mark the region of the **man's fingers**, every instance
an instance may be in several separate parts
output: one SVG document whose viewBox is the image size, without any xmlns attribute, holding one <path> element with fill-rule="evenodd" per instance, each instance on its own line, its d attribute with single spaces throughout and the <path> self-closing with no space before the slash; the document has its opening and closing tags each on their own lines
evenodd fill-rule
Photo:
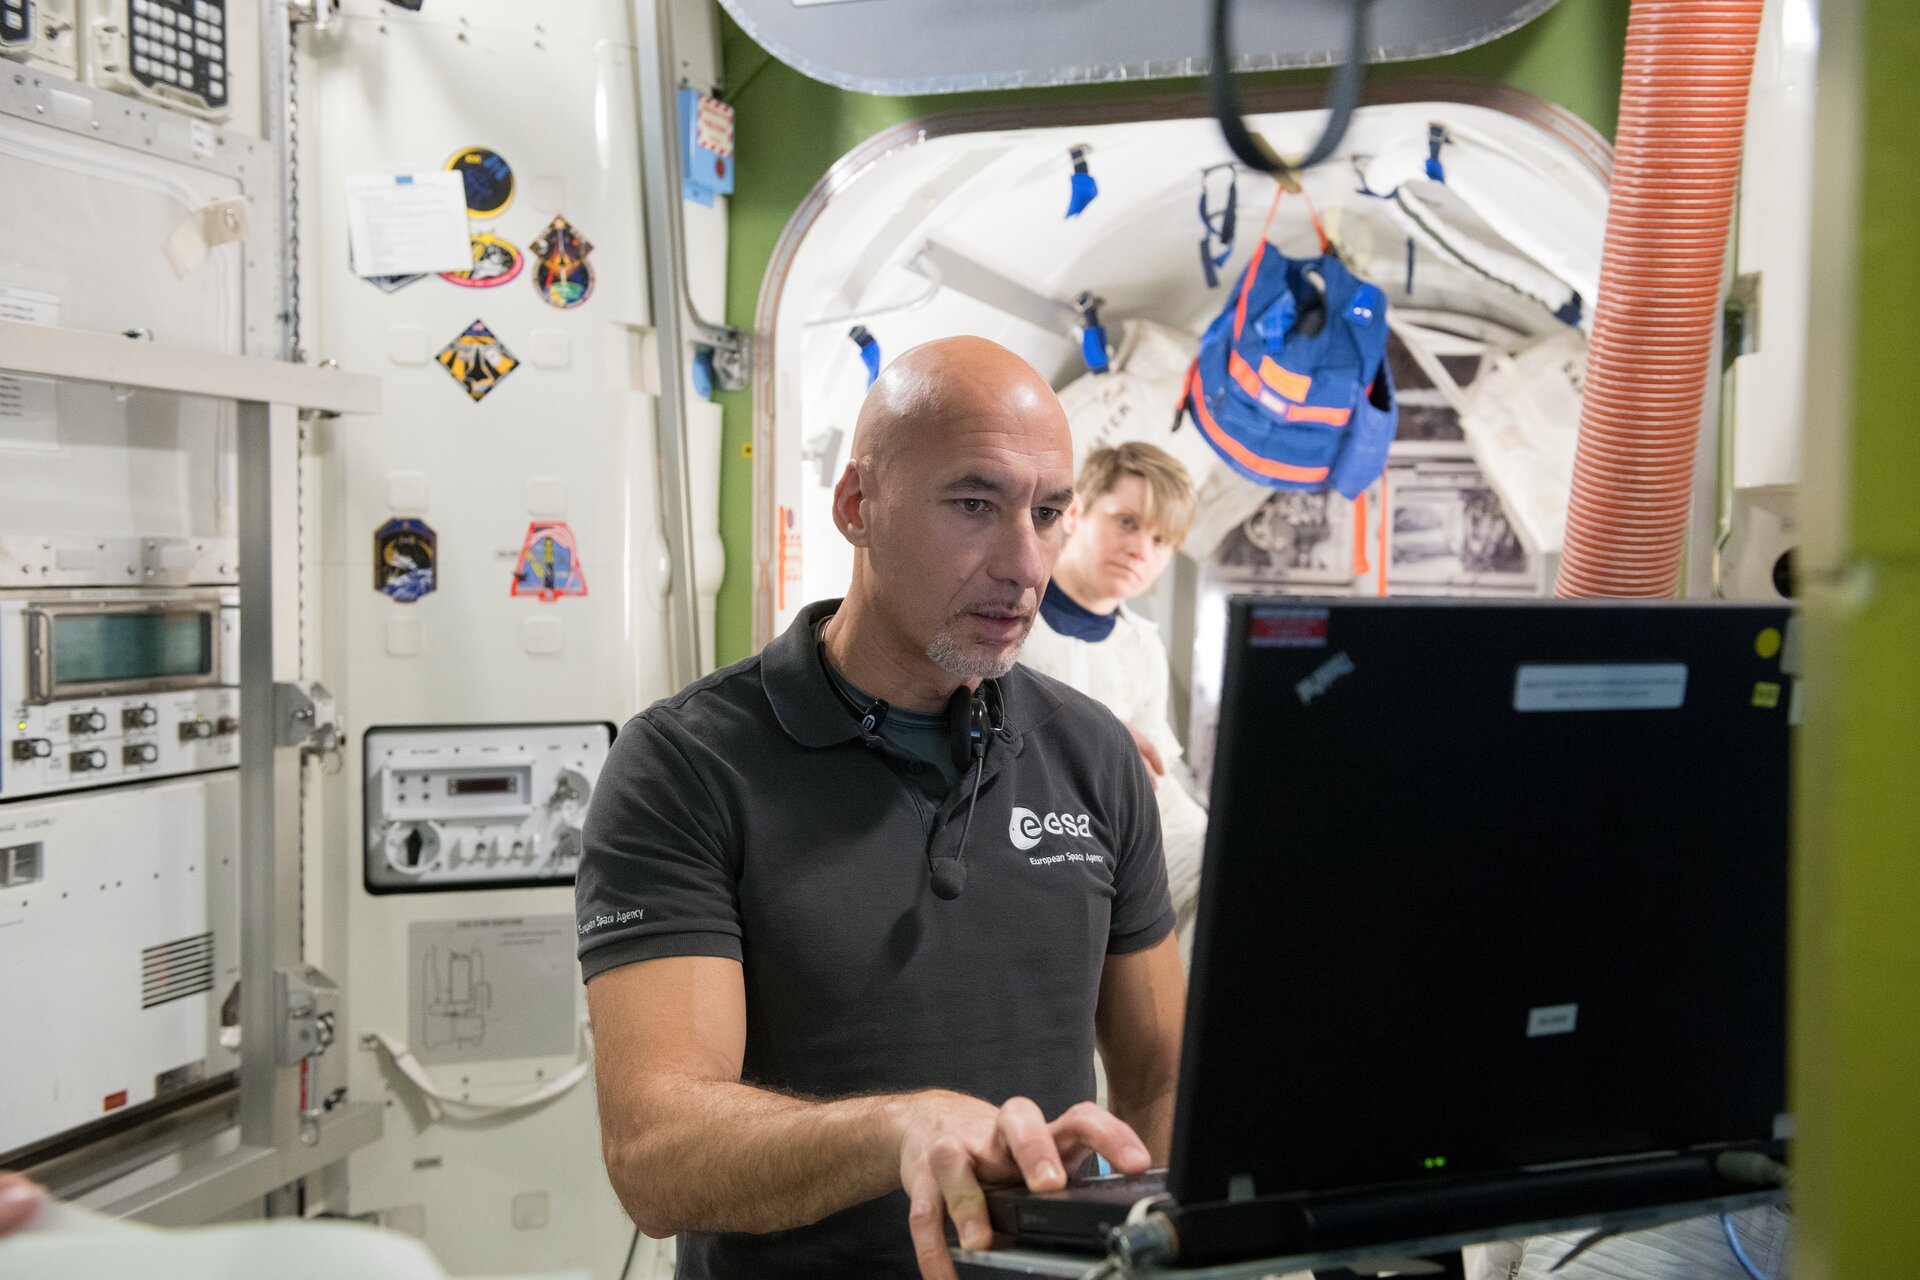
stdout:
<svg viewBox="0 0 1920 1280">
<path fill-rule="evenodd" d="M 1065 1166 L 1043 1113 L 1035 1102 L 1025 1097 L 1015 1097 L 1008 1100 L 1000 1109 L 999 1130 L 1028 1188 L 1035 1191 L 1057 1190 L 1066 1183 Z"/>
<path fill-rule="evenodd" d="M 929 1152 L 929 1166 L 945 1202 L 947 1216 L 953 1221 L 961 1247 L 976 1250 L 989 1248 L 992 1236 L 984 1192 L 974 1175 L 972 1158 L 957 1137 L 943 1137 L 935 1141 Z"/>
<path fill-rule="evenodd" d="M 1132 1128 L 1104 1109 L 1090 1102 L 1082 1102 L 1071 1108 L 1054 1121 L 1050 1127 L 1056 1142 L 1062 1146 L 1076 1145 L 1093 1150 L 1104 1156 L 1117 1171 L 1125 1173 L 1142 1173 L 1151 1166 L 1151 1158 L 1143 1142 Z"/>
<path fill-rule="evenodd" d="M 36 1215 L 42 1201 L 42 1191 L 22 1174 L 0 1173 L 0 1236 L 4 1236 L 22 1227 Z"/>
<path fill-rule="evenodd" d="M 925 1169 L 916 1177 L 910 1191 L 909 1227 L 921 1280 L 957 1280 L 957 1274 L 950 1259 L 944 1229 L 944 1205 L 939 1184 L 930 1169 Z"/>
</svg>

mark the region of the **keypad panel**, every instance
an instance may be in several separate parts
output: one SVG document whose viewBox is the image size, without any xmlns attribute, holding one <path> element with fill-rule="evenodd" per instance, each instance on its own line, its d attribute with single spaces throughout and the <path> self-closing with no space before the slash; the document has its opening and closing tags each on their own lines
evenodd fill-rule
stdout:
<svg viewBox="0 0 1920 1280">
<path fill-rule="evenodd" d="M 128 0 L 129 63 L 134 80 L 145 86 L 173 88 L 198 97 L 212 108 L 228 104 L 227 74 L 228 64 L 224 0 Z"/>
<path fill-rule="evenodd" d="M 18 47 L 30 44 L 32 37 L 32 0 L 0 0 L 0 46 Z"/>
</svg>

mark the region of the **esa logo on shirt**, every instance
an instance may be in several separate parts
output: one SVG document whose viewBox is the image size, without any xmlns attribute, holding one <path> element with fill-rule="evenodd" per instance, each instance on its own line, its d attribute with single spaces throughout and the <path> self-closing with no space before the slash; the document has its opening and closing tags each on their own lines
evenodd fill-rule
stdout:
<svg viewBox="0 0 1920 1280">
<path fill-rule="evenodd" d="M 1069 835 L 1091 838 L 1090 817 L 1083 813 L 1078 815 L 1049 813 L 1042 816 L 1027 808 L 1016 806 L 1012 809 L 1008 832 L 1010 840 L 1016 849 L 1027 850 L 1034 848 L 1040 841 L 1042 834 Z"/>
</svg>

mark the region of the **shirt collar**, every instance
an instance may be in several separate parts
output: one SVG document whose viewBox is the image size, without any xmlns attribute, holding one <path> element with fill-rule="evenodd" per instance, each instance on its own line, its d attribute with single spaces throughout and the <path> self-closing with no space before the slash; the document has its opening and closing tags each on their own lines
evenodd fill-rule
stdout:
<svg viewBox="0 0 1920 1280">
<path fill-rule="evenodd" d="M 1101 614 L 1090 611 L 1073 599 L 1054 580 L 1049 583 L 1040 605 L 1041 617 L 1054 631 L 1067 637 L 1089 642 L 1103 641 L 1110 636 L 1116 624 L 1118 612 Z"/>
<path fill-rule="evenodd" d="M 841 599 L 814 602 L 801 609 L 788 629 L 766 646 L 761 656 L 763 682 L 776 719 L 784 731 L 802 746 L 821 748 L 860 738 L 858 724 L 834 689 L 816 651 L 816 627 L 839 608 Z M 1010 754 L 1018 755 L 1018 737 L 1051 719 L 1061 706 L 1060 699 L 1026 668 L 1017 664 L 998 683 L 1000 693 L 1002 734 L 1015 748 Z"/>
</svg>

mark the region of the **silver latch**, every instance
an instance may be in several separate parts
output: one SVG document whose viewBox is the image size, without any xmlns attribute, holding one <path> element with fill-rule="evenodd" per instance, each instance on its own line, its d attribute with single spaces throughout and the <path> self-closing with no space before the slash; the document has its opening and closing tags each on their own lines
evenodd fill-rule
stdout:
<svg viewBox="0 0 1920 1280">
<path fill-rule="evenodd" d="M 322 972 L 310 965 L 296 969 L 275 970 L 276 1003 L 280 1011 L 276 1041 L 276 1061 L 283 1067 L 297 1066 L 301 1061 L 322 1055 L 333 1044 L 338 1003 L 338 986 Z"/>
<path fill-rule="evenodd" d="M 323 754 L 339 750 L 340 738 L 332 694 L 319 682 L 290 682 L 275 684 L 275 742 L 279 747 L 299 747 Z"/>
</svg>

